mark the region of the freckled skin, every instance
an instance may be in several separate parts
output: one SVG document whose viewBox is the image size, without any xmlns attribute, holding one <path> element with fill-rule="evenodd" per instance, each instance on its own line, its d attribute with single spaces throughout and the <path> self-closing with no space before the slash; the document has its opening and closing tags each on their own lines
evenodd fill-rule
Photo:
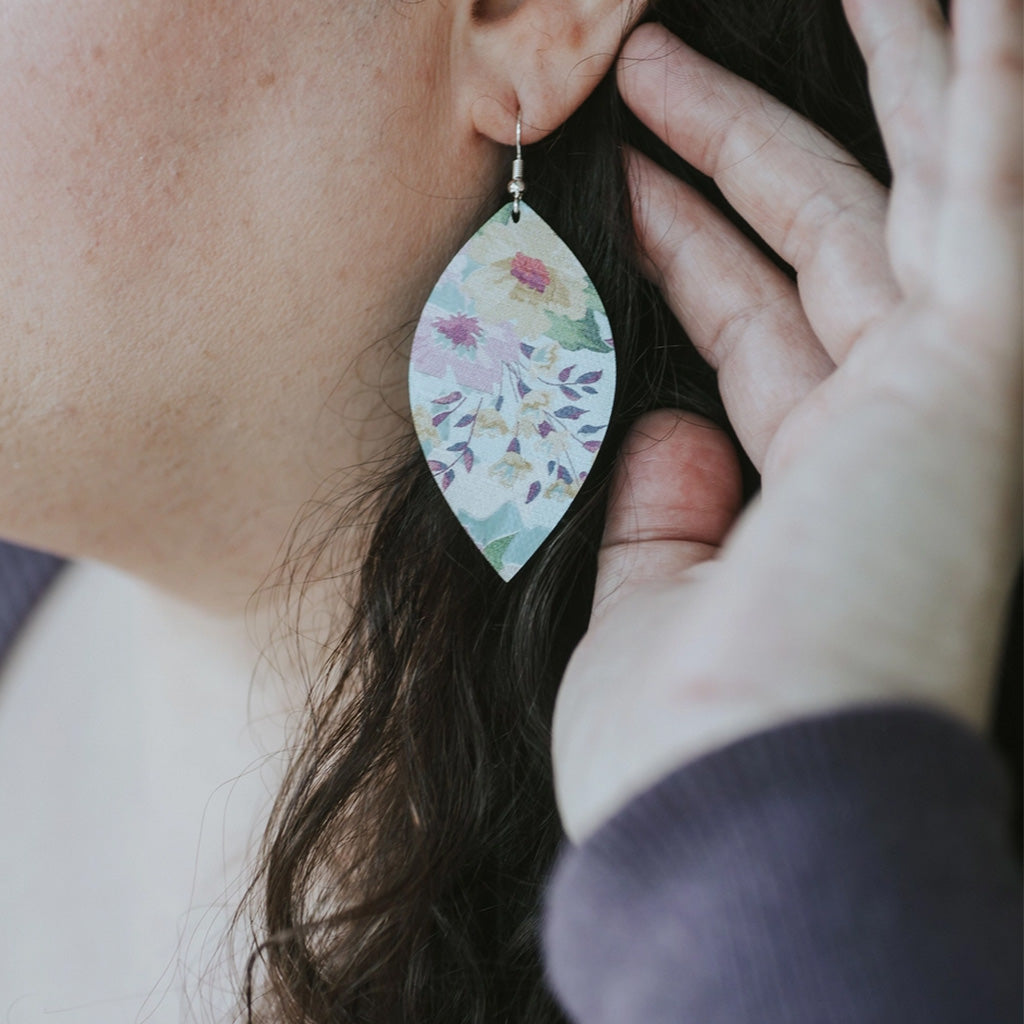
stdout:
<svg viewBox="0 0 1024 1024">
<path fill-rule="evenodd" d="M 234 607 L 260 582 L 299 507 L 330 474 L 360 465 L 401 425 L 402 389 L 391 395 L 390 431 L 378 423 L 371 443 L 348 411 L 384 405 L 379 392 L 399 329 L 415 317 L 436 276 L 478 216 L 479 203 L 495 181 L 501 148 L 456 124 L 444 73 L 450 49 L 445 11 L 439 3 L 400 5 L 195 0 L 0 0 L 0 411 L 0 537 L 113 562 L 213 606 Z"/>
</svg>

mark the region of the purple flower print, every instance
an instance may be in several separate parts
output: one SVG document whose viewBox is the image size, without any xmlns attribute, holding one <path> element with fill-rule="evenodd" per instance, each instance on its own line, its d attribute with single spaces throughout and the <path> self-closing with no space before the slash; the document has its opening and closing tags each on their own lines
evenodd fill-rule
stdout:
<svg viewBox="0 0 1024 1024">
<path fill-rule="evenodd" d="M 450 370 L 459 386 L 479 394 L 493 395 L 498 392 L 506 363 L 516 365 L 521 361 L 520 340 L 509 324 L 482 325 L 476 317 L 459 312 L 452 314 L 422 317 L 418 327 L 413 350 L 414 367 L 417 372 L 431 377 L 444 378 Z"/>
</svg>

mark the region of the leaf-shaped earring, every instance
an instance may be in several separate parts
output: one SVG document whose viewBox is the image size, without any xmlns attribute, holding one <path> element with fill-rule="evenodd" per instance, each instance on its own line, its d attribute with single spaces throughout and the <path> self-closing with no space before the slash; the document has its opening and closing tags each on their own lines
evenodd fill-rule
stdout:
<svg viewBox="0 0 1024 1024">
<path fill-rule="evenodd" d="M 418 437 L 432 473 L 459 522 L 501 578 L 509 581 L 543 543 L 567 510 L 585 480 L 605 436 L 613 405 L 616 375 L 613 341 L 603 304 L 582 265 L 549 225 L 522 200 L 524 185 L 520 115 L 517 120 L 510 202 L 491 217 L 453 258 L 434 287 L 421 316 L 413 342 L 409 372 L 410 404 Z"/>
</svg>

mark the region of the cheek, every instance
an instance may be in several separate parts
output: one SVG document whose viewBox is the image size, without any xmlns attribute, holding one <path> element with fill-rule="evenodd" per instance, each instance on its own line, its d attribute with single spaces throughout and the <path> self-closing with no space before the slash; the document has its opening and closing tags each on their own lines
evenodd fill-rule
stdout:
<svg viewBox="0 0 1024 1024">
<path fill-rule="evenodd" d="M 202 185 L 204 169 L 216 164 L 220 143 L 233 134 L 227 118 L 239 119 L 247 113 L 238 100 L 245 90 L 256 33 L 250 25 L 234 26 L 215 15 L 222 5 L 177 4 L 156 1 L 148 4 L 72 3 L 24 3 L 16 5 L 0 45 L 0 134 L 6 141 L 0 164 L 0 214 L 6 234 L 21 238 L 24 255 L 56 256 L 46 249 L 49 242 L 72 263 L 94 264 L 112 259 L 145 273 L 149 260 L 173 243 L 175 217 Z M 116 256 L 131 251 L 131 263 Z"/>
<path fill-rule="evenodd" d="M 432 25 L 444 15 L 441 4 L 338 3 L 334 0 L 0 0 L 0 256 L 0 423 L 21 425 L 2 437 L 30 457 L 61 458 L 53 477 L 122 462 L 135 475 L 130 453 L 151 444 L 163 452 L 225 452 L 246 436 L 268 444 L 299 411 L 312 418 L 352 366 L 355 354 L 413 317 L 490 183 L 477 180 L 478 151 L 455 152 L 445 118 L 443 40 Z M 425 151 L 422 137 L 429 128 L 438 138 Z"/>
<path fill-rule="evenodd" d="M 205 330 L 222 300 L 228 263 L 237 265 L 244 249 L 247 213 L 237 179 L 249 158 L 246 149 L 274 81 L 282 77 L 281 23 L 271 24 L 269 12 L 278 5 L 167 0 L 25 0 L 3 9 L 5 21 L 0 43 L 0 254 L 0 417 L 10 421 L 15 401 L 23 415 L 109 418 L 116 406 L 119 423 L 131 428 L 125 405 L 184 404 L 206 376 L 215 345 Z"/>
<path fill-rule="evenodd" d="M 369 246 L 379 240 L 380 226 L 367 223 L 379 210 L 385 229 L 403 223 L 408 210 L 395 207 L 395 191 L 414 194 L 394 169 L 415 166 L 415 151 L 395 153 L 394 140 L 409 136 L 401 117 L 416 124 L 393 85 L 413 78 L 417 96 L 431 95 L 413 75 L 394 26 L 332 2 L 333 22 L 323 17 L 326 5 L 279 0 L 190 0 L 0 0 L 5 30 L 0 36 L 0 259 L 0 335 L 16 309 L 29 325 L 51 324 L 49 334 L 76 333 L 92 316 L 154 316 L 171 328 L 183 311 L 166 308 L 174 293 L 206 293 L 204 315 L 232 289 L 251 292 L 263 286 L 251 274 L 277 266 L 293 275 L 300 250 L 333 250 L 338 274 L 370 277 Z M 393 240 L 408 246 L 408 233 Z"/>
<path fill-rule="evenodd" d="M 98 466 L 129 467 L 139 451 L 165 464 L 174 452 L 238 418 L 224 384 L 226 362 L 235 374 L 259 363 L 259 353 L 236 342 L 259 335 L 252 320 L 261 312 L 238 300 L 238 294 L 262 295 L 238 267 L 256 264 L 246 226 L 255 203 L 237 181 L 254 159 L 250 147 L 276 82 L 287 76 L 277 40 L 282 36 L 260 12 L 276 4 L 175 2 L 0 0 L 0 343 L 0 475 L 14 461 L 67 481 Z"/>
</svg>

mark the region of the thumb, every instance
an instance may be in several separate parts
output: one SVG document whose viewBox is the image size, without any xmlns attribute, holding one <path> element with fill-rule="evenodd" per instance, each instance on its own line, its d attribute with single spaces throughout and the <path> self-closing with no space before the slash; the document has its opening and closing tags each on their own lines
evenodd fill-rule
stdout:
<svg viewBox="0 0 1024 1024">
<path fill-rule="evenodd" d="M 742 500 L 740 466 L 734 447 L 725 432 L 703 417 L 678 410 L 665 409 L 645 414 L 633 426 L 622 447 L 614 479 L 599 559 L 594 605 L 595 620 L 611 612 L 619 602 L 641 584 L 672 581 L 715 555 L 737 516 Z"/>
</svg>

